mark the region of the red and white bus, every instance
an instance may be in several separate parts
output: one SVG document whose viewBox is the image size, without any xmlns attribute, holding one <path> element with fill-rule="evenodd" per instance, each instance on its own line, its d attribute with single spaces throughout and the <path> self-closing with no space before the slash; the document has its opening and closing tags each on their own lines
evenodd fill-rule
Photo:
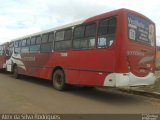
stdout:
<svg viewBox="0 0 160 120">
<path fill-rule="evenodd" d="M 1 44 L 0 47 L 0 70 L 2 70 L 6 69 L 6 62 L 7 58 L 8 50 L 7 51 L 9 43 L 7 42 L 8 43 Z"/>
<path fill-rule="evenodd" d="M 7 71 L 12 71 L 17 79 L 20 74 L 30 76 L 41 78 L 53 81 L 53 86 L 58 90 L 62 90 L 69 84 L 75 85 L 90 86 L 106 86 L 117 87 L 130 86 L 149 85 L 154 84 L 155 80 L 156 79 L 154 75 L 155 69 L 155 54 L 156 48 L 155 25 L 150 19 L 139 13 L 130 10 L 124 9 L 119 9 L 92 17 L 81 21 L 56 28 L 12 40 L 13 46 L 9 49 L 13 51 L 12 55 L 7 62 Z"/>
</svg>

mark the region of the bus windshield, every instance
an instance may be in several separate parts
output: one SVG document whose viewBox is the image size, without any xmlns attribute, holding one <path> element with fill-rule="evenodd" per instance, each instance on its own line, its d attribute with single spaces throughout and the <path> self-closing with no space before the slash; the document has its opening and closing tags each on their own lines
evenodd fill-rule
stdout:
<svg viewBox="0 0 160 120">
<path fill-rule="evenodd" d="M 134 41 L 143 43 L 150 44 L 152 46 L 154 46 L 154 39 L 155 35 L 154 37 L 155 33 L 154 33 L 155 31 L 154 24 L 148 20 L 138 16 L 134 15 L 130 13 L 128 15 L 128 33 L 129 39 L 134 40 Z"/>
</svg>

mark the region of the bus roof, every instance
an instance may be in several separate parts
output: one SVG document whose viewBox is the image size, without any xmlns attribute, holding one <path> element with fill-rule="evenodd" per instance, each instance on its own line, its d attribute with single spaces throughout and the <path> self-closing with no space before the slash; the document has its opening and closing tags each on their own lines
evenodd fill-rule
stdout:
<svg viewBox="0 0 160 120">
<path fill-rule="evenodd" d="M 27 38 L 34 36 L 36 36 L 42 34 L 53 32 L 59 30 L 63 29 L 77 25 L 81 24 L 85 21 L 84 20 L 80 20 L 78 21 L 64 25 L 57 27 L 46 30 L 39 32 L 28 35 L 11 40 L 14 41 Z"/>
</svg>

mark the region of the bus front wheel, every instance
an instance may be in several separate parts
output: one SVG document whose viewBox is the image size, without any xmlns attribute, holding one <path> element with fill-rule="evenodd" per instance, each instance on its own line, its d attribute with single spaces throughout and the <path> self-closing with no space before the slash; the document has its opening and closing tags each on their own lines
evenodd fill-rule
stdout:
<svg viewBox="0 0 160 120">
<path fill-rule="evenodd" d="M 14 66 L 13 71 L 13 77 L 17 79 L 19 78 L 18 69 L 18 67 L 16 66 Z"/>
<path fill-rule="evenodd" d="M 65 78 L 65 74 L 64 74 L 63 70 L 59 69 L 55 71 L 53 75 L 53 86 L 56 90 L 61 91 L 65 90 L 66 88 Z"/>
</svg>

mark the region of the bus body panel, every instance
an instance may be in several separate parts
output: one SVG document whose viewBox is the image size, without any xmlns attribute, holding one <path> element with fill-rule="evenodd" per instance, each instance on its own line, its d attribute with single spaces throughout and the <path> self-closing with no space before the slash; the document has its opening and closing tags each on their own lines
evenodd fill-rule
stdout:
<svg viewBox="0 0 160 120">
<path fill-rule="evenodd" d="M 155 83 L 154 69 L 155 71 L 154 59 L 144 64 L 138 65 L 139 61 L 141 61 L 142 57 L 136 55 L 137 53 L 133 56 L 130 55 L 131 51 L 147 51 L 143 57 L 147 57 L 150 53 L 155 58 L 155 47 L 148 46 L 143 44 L 136 43 L 128 39 L 128 21 L 127 17 L 128 13 L 132 13 L 144 18 L 148 20 L 146 17 L 133 11 L 122 9 L 120 10 L 117 10 L 100 15 L 92 17 L 86 20 L 81 24 L 85 24 L 83 25 L 90 23 L 95 22 L 99 28 L 99 21 L 109 17 L 116 16 L 117 20 L 116 33 L 115 38 L 113 43 L 110 47 L 102 48 L 98 48 L 97 45 L 94 48 L 77 50 L 73 49 L 72 48 L 66 51 L 55 51 L 43 53 L 43 52 L 30 53 L 20 54 L 15 54 L 14 51 L 10 60 L 12 61 L 12 66 L 11 70 L 13 70 L 14 65 L 17 65 L 19 74 L 22 74 L 30 76 L 37 77 L 49 80 L 52 80 L 53 75 L 56 68 L 60 68 L 65 72 L 66 83 L 71 84 L 93 86 L 106 86 L 119 87 L 128 86 L 149 85 Z M 146 68 L 147 64 L 151 69 Z M 96 43 L 98 38 L 96 35 Z M 73 25 L 68 27 L 74 27 Z M 31 37 L 30 35 L 26 37 Z M 147 71 L 142 71 L 145 69 Z M 72 35 L 73 38 L 73 32 Z M 73 39 L 72 42 L 73 45 Z"/>
<path fill-rule="evenodd" d="M 99 49 L 98 52 L 95 48 L 95 50 L 83 50 L 85 51 L 76 50 L 65 52 L 42 53 L 38 53 L 22 54 L 21 59 L 16 58 L 14 57 L 15 62 L 19 67 L 19 73 L 22 74 L 31 76 L 38 77 L 50 80 L 52 76 L 53 70 L 56 66 L 63 66 L 64 71 L 66 75 L 66 82 L 70 84 L 76 84 L 87 85 L 90 83 L 93 85 L 103 85 L 104 79 L 107 74 L 113 72 L 115 67 L 115 55 L 113 50 L 112 49 L 108 50 L 104 49 Z M 77 57 L 74 56 L 78 55 L 77 56 Z M 82 77 L 85 76 L 87 77 Z"/>
<path fill-rule="evenodd" d="M 76 79 L 77 83 L 83 85 L 102 85 L 105 77 L 108 73 L 110 73 L 114 71 L 115 63 L 115 55 L 113 49 L 109 50 L 104 49 L 100 49 L 98 50 L 92 50 L 76 51 L 72 51 L 68 53 L 68 58 L 70 59 L 68 63 L 69 64 L 66 64 L 66 69 L 71 70 L 77 70 L 78 74 L 77 72 L 78 75 Z M 71 78 L 67 78 L 67 80 L 73 79 Z M 66 63 L 64 62 L 62 61 L 61 63 Z M 63 65 L 64 67 L 65 70 L 65 65 Z M 68 81 L 68 83 L 72 83 L 70 82 Z M 79 55 L 76 57 L 74 56 Z"/>
</svg>

